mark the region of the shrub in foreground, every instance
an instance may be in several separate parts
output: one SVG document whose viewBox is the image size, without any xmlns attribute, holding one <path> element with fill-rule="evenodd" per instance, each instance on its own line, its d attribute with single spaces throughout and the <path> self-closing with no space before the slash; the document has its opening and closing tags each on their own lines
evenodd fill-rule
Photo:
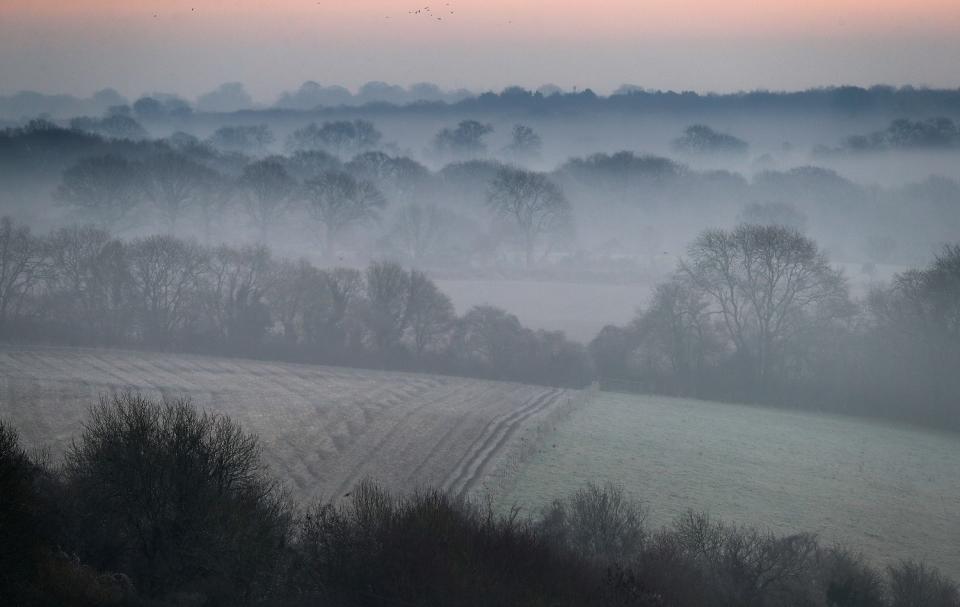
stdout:
<svg viewBox="0 0 960 607">
<path fill-rule="evenodd" d="M 278 482 L 265 475 L 258 437 L 248 434 L 226 417 L 199 413 L 186 401 L 158 404 L 136 395 L 126 394 L 102 401 L 92 412 L 82 434 L 66 455 L 64 471 L 75 538 L 83 562 L 101 570 L 125 572 L 148 597 L 178 592 L 218 598 L 224 604 L 246 604 L 268 594 L 278 572 L 279 559 L 289 539 L 291 507 Z"/>
</svg>

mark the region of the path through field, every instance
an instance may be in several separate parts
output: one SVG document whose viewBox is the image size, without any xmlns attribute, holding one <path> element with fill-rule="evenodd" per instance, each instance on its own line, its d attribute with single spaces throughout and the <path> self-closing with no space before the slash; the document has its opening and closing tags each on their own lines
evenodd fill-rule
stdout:
<svg viewBox="0 0 960 607">
<path fill-rule="evenodd" d="M 198 408 L 226 414 L 260 436 L 269 465 L 302 498 L 341 496 L 362 479 L 371 478 L 392 489 L 408 490 L 421 485 L 439 486 L 458 493 L 493 492 L 516 467 L 516 452 L 535 438 L 559 409 L 570 403 L 573 393 L 534 386 L 420 374 L 386 372 L 196 356 L 109 350 L 0 348 L 0 417 L 15 424 L 29 445 L 49 447 L 56 455 L 76 436 L 90 406 L 102 395 L 128 390 L 170 399 L 189 396 Z"/>
</svg>

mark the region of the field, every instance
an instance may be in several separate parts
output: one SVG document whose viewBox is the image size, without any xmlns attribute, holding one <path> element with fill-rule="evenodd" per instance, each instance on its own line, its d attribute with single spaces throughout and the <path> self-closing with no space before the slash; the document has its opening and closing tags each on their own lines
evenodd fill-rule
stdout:
<svg viewBox="0 0 960 607">
<path fill-rule="evenodd" d="M 506 483 L 546 425 L 578 403 L 578 393 L 516 384 L 428 375 L 384 372 L 196 356 L 109 350 L 43 349 L 0 349 L 0 417 L 14 424 L 29 445 L 60 453 L 78 432 L 89 408 L 101 395 L 130 390 L 161 398 L 189 397 L 199 408 L 227 414 L 263 439 L 266 461 L 300 499 L 340 497 L 362 478 L 372 478 L 392 489 L 408 489 L 421 485 L 439 486 L 457 493 L 470 492 L 495 494 Z"/>
<path fill-rule="evenodd" d="M 649 506 L 649 522 L 663 525 L 687 509 L 703 510 L 732 522 L 763 526 L 782 533 L 813 531 L 829 543 L 842 543 L 859 550 L 880 565 L 898 558 L 925 559 L 960 580 L 960 436 L 846 417 L 656 397 L 604 393 L 597 394 L 545 436 L 545 446 L 526 463 L 502 503 L 534 509 L 553 498 L 562 497 L 588 481 L 620 483 Z"/>
<path fill-rule="evenodd" d="M 880 565 L 898 558 L 925 559 L 960 579 L 960 436 L 855 418 L 656 397 L 566 391 L 516 384 L 438 376 L 114 350 L 6 348 L 0 349 L 0 417 L 13 423 L 30 445 L 61 453 L 80 429 L 89 407 L 101 395 L 129 389 L 160 398 L 190 397 L 199 408 L 225 413 L 262 437 L 267 462 L 299 499 L 338 498 L 365 476 L 400 491 L 427 484 L 459 493 L 490 494 L 503 509 L 519 504 L 529 512 L 590 482 L 617 481 L 648 505 L 650 524 L 666 524 L 686 509 L 704 510 L 732 522 L 766 527 L 780 533 L 814 531 L 829 543 L 842 543 L 860 550 Z"/>
</svg>

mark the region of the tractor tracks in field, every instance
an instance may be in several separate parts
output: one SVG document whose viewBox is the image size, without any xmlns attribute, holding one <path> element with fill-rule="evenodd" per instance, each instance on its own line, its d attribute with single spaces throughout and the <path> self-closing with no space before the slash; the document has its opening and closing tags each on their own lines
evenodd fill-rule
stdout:
<svg viewBox="0 0 960 607">
<path fill-rule="evenodd" d="M 464 385 L 455 383 L 445 387 L 437 396 L 422 402 L 403 413 L 381 437 L 365 453 L 370 454 L 382 453 L 386 445 L 391 441 L 407 427 L 410 420 L 415 418 L 419 413 L 441 403 L 448 402 L 456 395 L 464 389 Z M 342 477 L 333 495 L 338 496 L 348 492 L 363 476 L 363 471 L 369 465 L 368 454 L 350 468 L 348 473 Z M 482 387 L 479 383 L 471 386 L 471 389 L 479 390 L 481 394 L 468 398 L 475 399 L 482 395 Z"/>
<path fill-rule="evenodd" d="M 549 406 L 563 391 L 553 389 L 545 391 L 528 400 L 518 409 L 491 419 L 479 436 L 460 460 L 457 466 L 447 478 L 442 487 L 446 492 L 463 497 L 470 492 L 482 478 L 485 468 L 522 424 L 527 419 Z"/>
</svg>

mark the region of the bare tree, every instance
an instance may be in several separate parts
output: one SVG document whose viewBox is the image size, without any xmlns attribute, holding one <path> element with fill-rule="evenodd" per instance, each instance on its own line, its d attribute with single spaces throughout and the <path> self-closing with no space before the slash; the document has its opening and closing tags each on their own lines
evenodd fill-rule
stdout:
<svg viewBox="0 0 960 607">
<path fill-rule="evenodd" d="M 708 230 L 701 234 L 689 248 L 689 260 L 682 263 L 681 270 L 708 298 L 718 314 L 743 363 L 750 369 L 757 387 L 764 391 L 778 362 L 782 362 L 783 349 L 811 320 L 826 310 L 837 312 L 849 304 L 849 295 L 842 275 L 831 267 L 814 242 L 793 229 L 780 226 L 764 226 L 743 224 L 732 231 Z"/>
<path fill-rule="evenodd" d="M 245 167 L 238 181 L 238 185 L 242 192 L 244 205 L 248 214 L 258 230 L 260 242 L 266 242 L 270 228 L 278 222 L 286 209 L 295 190 L 296 182 L 289 175 L 279 160 L 268 158 L 251 163 Z"/>
<path fill-rule="evenodd" d="M 85 223 L 91 219 L 101 227 L 111 232 L 132 227 L 131 214 L 143 199 L 143 194 L 138 167 L 124 158 L 117 156 L 108 155 L 82 159 L 63 173 L 61 183 L 56 193 L 56 197 L 65 204 L 72 207 L 81 214 Z"/>
<path fill-rule="evenodd" d="M 351 268 L 335 268 L 326 272 L 327 286 L 331 299 L 332 306 L 325 333 L 330 337 L 334 344 L 343 347 L 358 345 L 355 341 L 355 337 L 359 330 L 354 321 L 357 314 L 355 309 L 359 300 L 362 296 L 364 285 L 363 277 L 358 270 Z"/>
<path fill-rule="evenodd" d="M 521 124 L 517 124 L 513 127 L 511 140 L 510 144 L 506 147 L 506 151 L 516 157 L 522 159 L 534 158 L 539 156 L 542 146 L 542 139 L 531 127 Z"/>
<path fill-rule="evenodd" d="M 217 337 L 231 342 L 235 345 L 249 345 L 259 342 L 269 326 L 269 312 L 264 300 L 268 287 L 272 263 L 269 249 L 262 245 L 237 248 L 222 246 L 213 251 L 204 267 L 203 297 L 206 314 Z"/>
<path fill-rule="evenodd" d="M 410 294 L 410 276 L 400 265 L 390 262 L 377 262 L 370 265 L 366 272 L 366 321 L 372 344 L 376 351 L 383 353 L 389 351 L 398 345 L 407 325 L 408 318 L 407 313 Z"/>
<path fill-rule="evenodd" d="M 129 325 L 131 286 L 124 245 L 104 231 L 91 226 L 79 227 L 75 226 L 54 231 L 47 239 L 47 256 L 50 263 L 45 278 L 47 305 L 57 319 L 100 341 L 111 342 L 122 337 Z"/>
<path fill-rule="evenodd" d="M 488 204 L 497 216 L 507 219 L 518 229 L 525 257 L 525 262 L 528 267 L 533 265 L 537 258 L 537 250 L 548 237 L 557 235 L 571 227 L 572 217 L 570 204 L 560 188 L 542 174 L 513 168 L 504 168 L 498 172 L 488 194 Z M 540 258 L 545 257 L 550 251 L 550 244 L 548 240 Z"/>
<path fill-rule="evenodd" d="M 429 170 L 421 164 L 407 157 L 392 157 L 382 152 L 376 151 L 369 151 L 358 155 L 344 166 L 344 170 L 358 178 L 372 182 L 378 189 L 394 201 L 407 202 L 417 199 L 425 184 L 429 181 L 430 175 Z"/>
<path fill-rule="evenodd" d="M 170 152 L 160 154 L 148 160 L 143 167 L 145 191 L 161 215 L 170 233 L 175 233 L 178 221 L 185 212 L 205 197 L 216 182 L 216 172 L 178 153 Z"/>
<path fill-rule="evenodd" d="M 697 384 L 711 355 L 720 349 L 719 340 L 715 333 L 707 299 L 703 292 L 682 276 L 675 276 L 670 281 L 657 285 L 650 305 L 633 324 L 639 339 L 635 362 L 655 378 L 665 374 L 673 379 L 674 385 L 670 386 L 670 393 L 682 394 L 686 392 L 697 394 Z"/>
<path fill-rule="evenodd" d="M 0 219 L 0 329 L 5 329 L 9 317 L 18 313 L 20 305 L 37 278 L 43 260 L 41 243 L 31 235 L 28 226 L 15 226 L 11 217 L 5 216 Z"/>
<path fill-rule="evenodd" d="M 324 333 L 324 329 L 333 314 L 333 300 L 327 274 L 303 259 L 295 261 L 281 260 L 271 274 L 268 291 L 266 297 L 274 318 L 279 322 L 285 339 L 292 343 L 316 341 Z"/>
<path fill-rule="evenodd" d="M 455 311 L 450 298 L 439 290 L 434 282 L 421 272 L 414 270 L 409 274 L 409 292 L 406 309 L 406 319 L 407 329 L 416 355 L 419 359 L 428 351 L 440 351 L 446 342 L 456 317 Z"/>
<path fill-rule="evenodd" d="M 111 547 L 110 565 L 133 576 L 140 591 L 150 597 L 168 593 L 171 588 L 197 587 L 221 588 L 227 604 L 245 604 L 269 584 L 288 535 L 291 508 L 278 483 L 265 476 L 261 445 L 255 435 L 247 433 L 227 417 L 199 413 L 189 402 L 181 400 L 162 405 L 128 393 L 101 402 L 66 455 L 64 474 L 81 505 L 77 515 L 84 530 Z"/>
<path fill-rule="evenodd" d="M 379 219 L 379 210 L 386 206 L 386 202 L 380 191 L 368 181 L 358 180 L 349 174 L 341 171 L 326 172 L 318 178 L 309 180 L 303 185 L 302 195 L 306 201 L 309 214 L 324 227 L 323 246 L 325 256 L 329 259 L 334 255 L 338 238 L 345 229 Z"/>
<path fill-rule="evenodd" d="M 456 128 L 444 128 L 434 136 L 434 146 L 437 152 L 457 156 L 465 156 L 483 154 L 486 150 L 486 145 L 482 138 L 494 131 L 493 126 L 473 120 L 464 120 L 459 123 Z"/>
<path fill-rule="evenodd" d="M 153 236 L 133 241 L 129 247 L 129 263 L 136 308 L 143 337 L 150 343 L 169 343 L 198 313 L 199 303 L 195 299 L 207 260 L 206 254 L 198 245 L 169 236 Z"/>
</svg>

